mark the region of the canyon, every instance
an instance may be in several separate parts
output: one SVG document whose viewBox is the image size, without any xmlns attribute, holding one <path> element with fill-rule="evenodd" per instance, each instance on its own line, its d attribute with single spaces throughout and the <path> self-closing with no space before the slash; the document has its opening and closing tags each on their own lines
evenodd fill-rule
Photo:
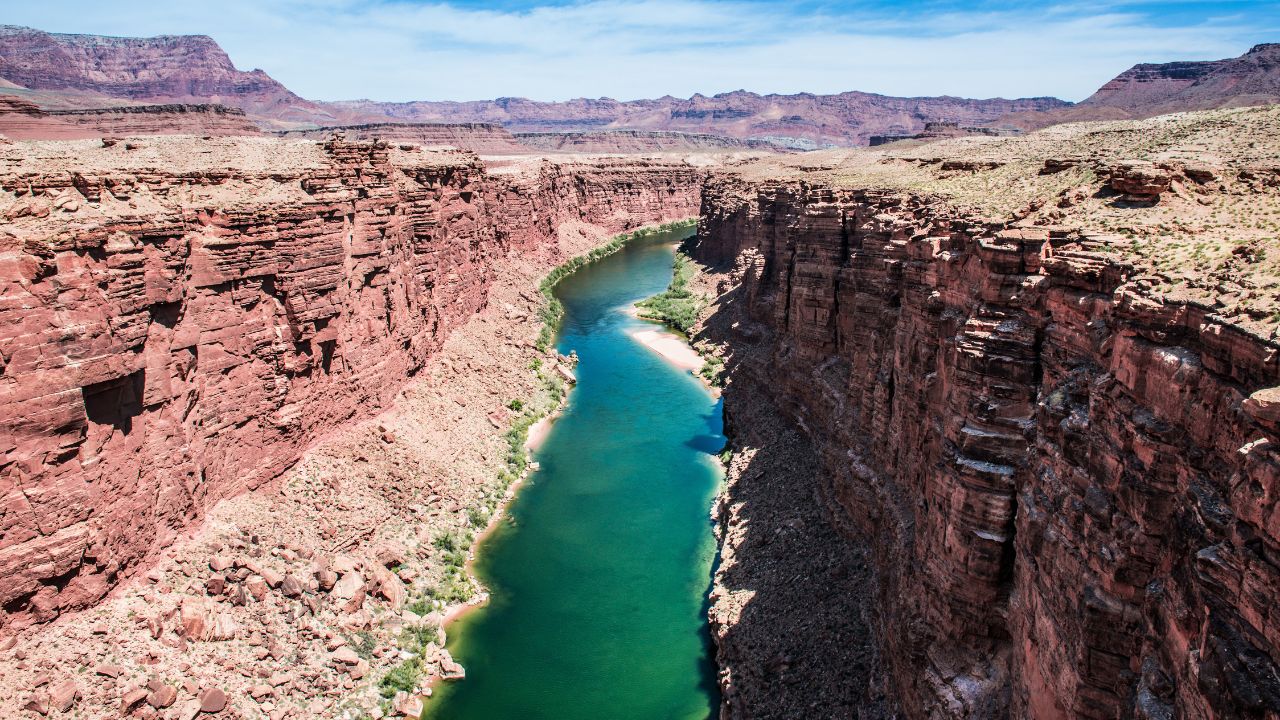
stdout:
<svg viewBox="0 0 1280 720">
<path fill-rule="evenodd" d="M 1280 201 L 1274 130 L 1280 114 L 1270 108 L 1161 118 L 1146 123 L 1079 125 L 1017 139 L 960 139 L 877 153 L 830 153 L 715 170 L 705 189 L 695 257 L 705 264 L 718 297 L 695 340 L 725 361 L 725 413 L 735 455 L 717 513 L 723 547 L 710 607 L 727 717 L 1271 718 L 1280 713 L 1280 672 L 1276 666 L 1280 461 L 1280 341 L 1274 227 Z M 1137 167 L 1161 175 L 1155 188 L 1129 182 Z M 1173 261 L 1184 243 L 1194 243 L 1210 257 Z M 1225 226 L 1210 220 L 1225 208 L 1244 208 Z M 1119 219 L 1125 234 L 1107 231 Z"/>
<path fill-rule="evenodd" d="M 0 509 L 0 713 L 15 717 L 356 717 L 415 714 L 436 683 L 466 676 L 445 646 L 445 619 L 488 595 L 466 571 L 471 541 L 490 528 L 529 467 L 518 428 L 560 407 L 575 361 L 548 346 L 546 273 L 628 230 L 698 216 L 695 288 L 711 299 L 690 339 L 722 372 L 727 481 L 710 511 L 721 550 L 706 600 L 724 718 L 1280 718 L 1280 108 L 1275 107 L 1276 44 L 1228 61 L 1136 66 L 1075 107 L 1051 98 L 988 100 L 734 93 L 638 101 L 311 102 L 259 71 L 241 72 L 210 37 L 108 38 L 2 27 L 0 40 Z M 900 134 L 909 138 L 873 148 L 846 147 Z"/>
<path fill-rule="evenodd" d="M 99 600 L 115 580 L 219 500 L 257 487 L 279 476 L 325 428 L 385 406 L 401 385 L 423 365 L 453 329 L 485 304 L 490 254 L 537 249 L 565 219 L 617 228 L 693 215 L 699 171 L 686 166 L 619 162 L 579 168 L 546 165 L 525 181 L 489 176 L 466 154 L 401 151 L 376 142 L 240 143 L 151 138 L 143 151 L 94 143 L 39 146 L 0 178 L 7 193 L 4 312 L 5 508 L 0 544 L 5 628 L 17 628 Z M 162 170 L 175 155 L 189 151 L 205 157 L 177 174 Z M 242 162 L 254 150 L 258 164 Z"/>
<path fill-rule="evenodd" d="M 467 531 L 470 515 L 490 502 L 504 444 L 497 429 L 512 420 L 506 392 L 542 393 L 524 368 L 537 357 L 536 276 L 568 256 L 627 228 L 695 215 L 703 171 L 681 162 L 605 158 L 577 164 L 530 160 L 490 172 L 472 154 L 334 137 L 326 141 L 152 136 L 138 139 L 3 144 L 3 332 L 0 536 L 0 632 L 13 670 L 6 673 L 3 705 L 10 714 L 79 704 L 98 716 L 164 672 L 185 682 L 146 689 L 183 708 L 221 693 L 241 712 L 286 699 L 317 711 L 381 678 L 399 651 L 353 654 L 350 636 L 394 644 L 411 606 L 445 582 L 434 533 Z M 90 686 L 74 680 L 73 668 L 97 668 L 110 679 Z M 247 676 L 229 678 L 218 668 L 231 657 Z M 430 657 L 437 674 L 450 672 L 448 654 Z M 477 332 L 462 354 L 444 349 Z M 377 430 L 360 422 L 378 415 Z"/>
</svg>

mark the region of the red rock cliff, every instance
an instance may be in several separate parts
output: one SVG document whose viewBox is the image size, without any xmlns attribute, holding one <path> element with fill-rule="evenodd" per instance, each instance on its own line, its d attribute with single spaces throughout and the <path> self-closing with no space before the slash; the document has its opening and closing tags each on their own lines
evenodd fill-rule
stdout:
<svg viewBox="0 0 1280 720">
<path fill-rule="evenodd" d="M 733 358 L 752 349 L 768 358 L 763 364 L 731 363 L 725 410 L 730 423 L 746 392 L 766 395 L 812 439 L 831 476 L 834 519 L 863 540 L 872 559 L 875 597 L 868 605 L 887 694 L 907 717 L 1270 718 L 1280 713 L 1280 414 L 1271 387 L 1280 384 L 1280 345 L 1223 320 L 1205 306 L 1156 300 L 1131 267 L 1095 252 L 1088 238 L 1042 228 L 1011 230 L 966 219 L 905 193 L 841 190 L 798 182 L 749 181 L 714 178 L 705 191 L 697 254 L 714 263 L 737 259 L 746 274 L 725 300 L 749 316 L 726 336 Z"/>
<path fill-rule="evenodd" d="M 7 145 L 0 148 L 8 161 L 0 180 L 7 227 L 0 237 L 0 599 L 0 632 L 10 631 L 98 601 L 123 576 L 200 519 L 213 502 L 269 484 L 312 442 L 336 425 L 383 409 L 456 327 L 485 304 L 496 253 L 552 252 L 558 224 L 581 220 L 615 230 L 694 215 L 702 175 L 685 164 L 614 163 L 542 166 L 524 174 L 489 175 L 473 155 L 395 150 L 380 142 L 146 139 L 141 147 L 87 142 Z"/>
</svg>

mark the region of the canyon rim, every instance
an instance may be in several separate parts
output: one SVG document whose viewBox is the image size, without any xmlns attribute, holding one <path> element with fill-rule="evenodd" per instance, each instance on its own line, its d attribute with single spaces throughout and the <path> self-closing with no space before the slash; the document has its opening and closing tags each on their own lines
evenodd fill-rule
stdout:
<svg viewBox="0 0 1280 720">
<path fill-rule="evenodd" d="M 1207 1 L 1156 18 L 1137 5 L 1099 25 L 1095 55 L 1129 59 L 1059 100 L 1101 61 L 1055 63 L 1062 22 L 1102 22 L 1095 8 L 1064 5 L 1055 16 L 1002 5 L 989 16 L 1035 82 L 994 64 L 967 77 L 947 67 L 982 61 L 967 7 L 946 5 L 957 26 L 902 30 L 896 6 L 595 2 L 518 4 L 299 3 L 285 28 L 279 9 L 232 1 L 223 16 L 194 4 L 157 21 L 141 3 L 120 3 L 113 18 L 87 3 L 16 10 L 0 36 L 0 716 L 22 718 L 375 718 L 396 717 L 1280 719 L 1280 47 L 1275 9 L 1251 2 L 1252 24 Z M 465 69 L 477 87 L 527 87 L 538 99 L 432 92 Z M 668 82 L 660 98 L 574 98 L 602 76 L 625 92 Z M 922 53 L 911 63 L 836 50 L 879 42 Z M 398 79 L 397 100 L 343 99 L 386 76 Z M 1203 38 L 1204 51 L 1161 51 L 1139 37 Z M 999 79 L 1021 96 L 969 98 Z M 275 58 L 281 67 L 243 71 L 239 57 Z M 1040 53 L 1023 51 L 1028 26 L 1040 27 Z M 336 26 L 352 40 L 318 53 Z M 601 47 L 619 71 L 601 75 Z"/>
</svg>

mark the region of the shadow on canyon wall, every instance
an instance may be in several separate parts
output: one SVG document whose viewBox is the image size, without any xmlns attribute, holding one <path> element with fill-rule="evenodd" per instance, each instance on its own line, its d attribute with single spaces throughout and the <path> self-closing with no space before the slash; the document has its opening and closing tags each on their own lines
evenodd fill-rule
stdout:
<svg viewBox="0 0 1280 720">
<path fill-rule="evenodd" d="M 724 701 L 730 718 L 859 718 L 870 720 L 893 716 L 875 680 L 879 675 L 873 634 L 867 620 L 876 589 L 865 545 L 837 528 L 829 509 L 832 477 L 825 473 L 807 436 L 774 407 L 761 385 L 770 381 L 768 329 L 744 316 L 748 301 L 735 297 L 745 290 L 738 285 L 719 297 L 697 338 L 730 345 L 725 357 L 725 428 L 734 454 L 727 486 L 719 506 L 723 555 L 712 594 L 712 633 L 717 645 Z M 704 270 L 722 274 L 731 268 L 702 265 Z"/>
</svg>

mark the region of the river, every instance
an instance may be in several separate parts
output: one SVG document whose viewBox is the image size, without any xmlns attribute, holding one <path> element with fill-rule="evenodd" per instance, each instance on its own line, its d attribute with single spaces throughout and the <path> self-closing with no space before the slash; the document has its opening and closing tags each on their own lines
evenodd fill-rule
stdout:
<svg viewBox="0 0 1280 720">
<path fill-rule="evenodd" d="M 590 719 L 703 720 L 714 715 L 718 701 L 704 606 L 716 549 L 708 511 L 722 475 L 715 454 L 724 445 L 720 407 L 698 380 L 673 367 L 631 337 L 629 331 L 654 325 L 626 314 L 633 302 L 664 290 L 671 278 L 674 245 L 689 229 L 633 240 L 623 249 L 568 276 L 554 289 L 566 312 L 556 341 L 560 353 L 577 352 L 580 362 L 566 409 L 534 456 L 540 466 L 508 507 L 508 517 L 479 545 L 474 570 L 491 592 L 490 603 L 449 626 L 449 650 L 468 672 L 465 681 L 438 686 L 425 716 L 439 720 Z"/>
</svg>

